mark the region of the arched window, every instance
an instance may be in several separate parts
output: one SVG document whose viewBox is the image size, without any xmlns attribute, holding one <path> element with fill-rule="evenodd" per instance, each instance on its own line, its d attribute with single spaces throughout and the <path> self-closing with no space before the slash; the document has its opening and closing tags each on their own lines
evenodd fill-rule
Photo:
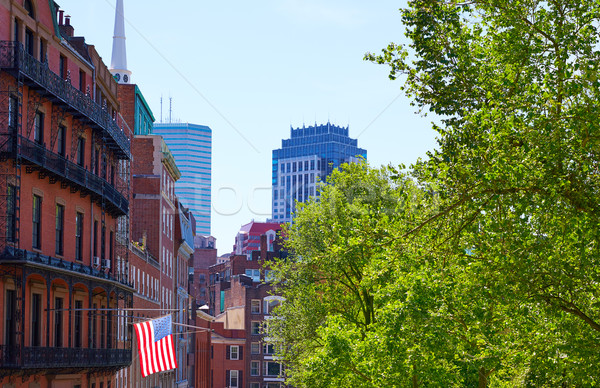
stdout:
<svg viewBox="0 0 600 388">
<path fill-rule="evenodd" d="M 28 14 L 31 18 L 35 19 L 34 10 L 33 5 L 31 0 L 25 0 L 24 3 L 24 7 Z"/>
</svg>

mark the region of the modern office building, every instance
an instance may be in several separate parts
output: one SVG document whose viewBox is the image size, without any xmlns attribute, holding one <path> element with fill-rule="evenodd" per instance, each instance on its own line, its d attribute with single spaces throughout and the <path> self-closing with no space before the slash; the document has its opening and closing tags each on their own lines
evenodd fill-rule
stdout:
<svg viewBox="0 0 600 388">
<path fill-rule="evenodd" d="M 328 122 L 327 124 L 291 129 L 291 138 L 282 140 L 282 148 L 273 150 L 272 165 L 272 209 L 273 221 L 280 223 L 291 221 L 295 208 L 296 201 L 305 202 L 311 197 L 318 195 L 316 187 L 319 181 L 325 182 L 330 173 L 344 163 L 356 162 L 361 157 L 367 159 L 367 150 L 358 147 L 357 140 L 349 137 L 349 127 L 339 127 Z"/>
<path fill-rule="evenodd" d="M 212 130 L 207 126 L 188 123 L 154 123 L 153 133 L 162 136 L 173 154 L 178 167 L 182 174 L 175 187 L 176 194 L 181 202 L 192 211 L 196 219 L 196 231 L 198 235 L 209 236 L 211 221 L 211 168 L 212 146 Z"/>
</svg>

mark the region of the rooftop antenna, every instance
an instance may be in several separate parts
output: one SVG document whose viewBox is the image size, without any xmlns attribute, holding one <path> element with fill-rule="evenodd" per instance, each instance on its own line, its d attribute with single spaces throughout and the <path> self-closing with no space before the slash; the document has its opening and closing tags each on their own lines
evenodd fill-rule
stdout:
<svg viewBox="0 0 600 388">
<path fill-rule="evenodd" d="M 169 123 L 172 123 L 172 97 L 169 97 Z"/>
<path fill-rule="evenodd" d="M 163 123 L 163 96 L 161 93 L 160 102 L 160 123 Z"/>
</svg>

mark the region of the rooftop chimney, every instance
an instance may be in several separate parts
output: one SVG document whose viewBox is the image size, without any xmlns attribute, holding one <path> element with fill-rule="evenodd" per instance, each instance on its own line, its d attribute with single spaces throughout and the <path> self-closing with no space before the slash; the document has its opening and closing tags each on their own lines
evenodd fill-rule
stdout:
<svg viewBox="0 0 600 388">
<path fill-rule="evenodd" d="M 71 16 L 69 15 L 65 15 L 64 18 L 64 24 L 62 25 L 59 24 L 59 28 L 61 33 L 64 37 L 73 37 L 74 35 L 74 29 L 70 22 Z M 59 17 L 62 19 L 62 13 Z"/>
</svg>

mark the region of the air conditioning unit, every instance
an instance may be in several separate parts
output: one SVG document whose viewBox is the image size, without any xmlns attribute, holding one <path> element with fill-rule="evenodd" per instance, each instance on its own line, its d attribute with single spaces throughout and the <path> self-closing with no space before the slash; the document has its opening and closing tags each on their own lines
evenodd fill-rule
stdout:
<svg viewBox="0 0 600 388">
<path fill-rule="evenodd" d="M 110 268 L 110 266 L 111 262 L 110 259 L 102 259 L 102 268 Z"/>
<path fill-rule="evenodd" d="M 99 267 L 100 265 L 100 258 L 96 256 L 94 256 L 93 259 L 92 265 L 95 267 Z"/>
</svg>

